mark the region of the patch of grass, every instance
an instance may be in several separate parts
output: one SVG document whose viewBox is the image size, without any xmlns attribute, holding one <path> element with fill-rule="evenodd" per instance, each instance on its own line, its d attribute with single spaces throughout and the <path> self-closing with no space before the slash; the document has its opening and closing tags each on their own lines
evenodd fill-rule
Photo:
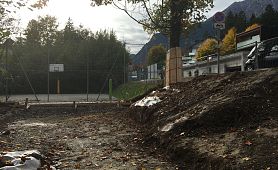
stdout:
<svg viewBox="0 0 278 170">
<path fill-rule="evenodd" d="M 129 100 L 138 96 L 139 96 L 143 94 L 147 91 L 160 85 L 155 83 L 137 82 L 129 82 L 125 84 L 120 86 L 116 89 L 113 92 L 113 96 L 121 100 Z"/>
</svg>

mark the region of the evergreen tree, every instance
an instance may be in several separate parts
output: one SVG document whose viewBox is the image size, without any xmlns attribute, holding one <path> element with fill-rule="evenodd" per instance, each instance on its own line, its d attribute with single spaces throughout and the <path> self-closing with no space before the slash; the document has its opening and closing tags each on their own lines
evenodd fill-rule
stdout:
<svg viewBox="0 0 278 170">
<path fill-rule="evenodd" d="M 232 11 L 229 11 L 226 17 L 225 22 L 225 29 L 226 31 L 224 32 L 228 32 L 228 30 L 229 30 L 233 27 L 235 27 L 235 16 Z"/>
<path fill-rule="evenodd" d="M 55 18 L 47 16 L 48 18 L 40 17 L 36 20 L 30 21 L 25 31 L 26 35 L 26 38 L 21 38 L 15 43 L 14 54 L 20 56 L 23 65 L 28 75 L 33 86 L 37 93 L 47 93 L 48 55 L 50 64 L 64 64 L 64 72 L 60 73 L 50 73 L 50 93 L 55 93 L 57 79 L 60 78 L 62 93 L 86 93 L 87 70 L 88 68 L 89 78 L 90 92 L 98 92 L 106 83 L 107 78 L 113 78 L 113 85 L 117 86 L 123 83 L 126 70 L 129 59 L 128 58 L 129 54 L 123 43 L 119 41 L 113 31 L 99 31 L 95 34 L 81 26 L 75 27 L 72 21 L 69 19 L 64 29 L 57 31 L 58 24 L 56 22 Z M 16 77 L 13 89 L 13 93 L 32 93 L 21 71 L 17 59 L 11 69 L 12 71 L 13 77 Z M 104 88 L 103 92 L 105 92 L 107 88 Z"/>
<path fill-rule="evenodd" d="M 248 22 L 248 26 L 250 26 L 256 23 L 258 23 L 258 20 L 254 13 L 253 13 L 250 18 Z"/>
<path fill-rule="evenodd" d="M 77 35 L 76 31 L 74 27 L 73 21 L 69 18 L 65 26 L 64 31 L 64 40 L 66 41 L 70 41 L 77 40 Z"/>
<path fill-rule="evenodd" d="M 273 5 L 269 5 L 265 8 L 265 12 L 261 15 L 260 19 L 260 23 L 265 26 L 278 26 L 278 12 L 274 10 L 275 9 L 271 6 Z"/>
<path fill-rule="evenodd" d="M 237 28 L 238 32 L 243 32 L 245 29 L 247 25 L 247 21 L 246 16 L 244 11 L 240 11 L 239 13 L 235 15 L 235 27 Z"/>
</svg>

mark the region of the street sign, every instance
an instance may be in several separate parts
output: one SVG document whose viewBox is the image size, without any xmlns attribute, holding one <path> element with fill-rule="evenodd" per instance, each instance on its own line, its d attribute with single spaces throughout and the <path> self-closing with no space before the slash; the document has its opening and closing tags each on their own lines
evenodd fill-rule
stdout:
<svg viewBox="0 0 278 170">
<path fill-rule="evenodd" d="M 225 21 L 225 14 L 222 12 L 217 12 L 213 17 L 215 22 L 218 23 L 224 23 Z"/>
<path fill-rule="evenodd" d="M 225 23 L 214 23 L 214 29 L 218 29 L 222 30 L 225 29 Z"/>
</svg>

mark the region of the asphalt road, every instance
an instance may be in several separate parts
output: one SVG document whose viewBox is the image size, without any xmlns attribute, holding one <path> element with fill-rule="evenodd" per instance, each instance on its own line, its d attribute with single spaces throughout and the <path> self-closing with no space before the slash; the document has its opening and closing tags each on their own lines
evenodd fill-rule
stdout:
<svg viewBox="0 0 278 170">
<path fill-rule="evenodd" d="M 77 101 L 87 101 L 87 94 L 50 94 L 49 97 L 49 101 L 52 102 L 60 102 Z M 11 95 L 8 100 L 9 101 L 23 102 L 27 97 L 29 100 L 30 101 L 35 101 L 36 99 L 35 95 L 31 94 L 28 94 L 24 95 Z M 109 95 L 107 94 L 101 94 L 100 97 L 99 94 L 89 94 L 88 97 L 88 101 L 96 101 L 98 97 L 99 95 L 99 99 L 97 100 L 102 101 L 108 101 L 109 99 Z M 38 98 L 40 102 L 47 102 L 48 100 L 48 95 L 46 94 L 37 94 L 37 98 Z M 0 100 L 4 101 L 5 100 L 5 96 L 0 96 Z M 112 99 L 115 100 L 115 98 Z"/>
</svg>

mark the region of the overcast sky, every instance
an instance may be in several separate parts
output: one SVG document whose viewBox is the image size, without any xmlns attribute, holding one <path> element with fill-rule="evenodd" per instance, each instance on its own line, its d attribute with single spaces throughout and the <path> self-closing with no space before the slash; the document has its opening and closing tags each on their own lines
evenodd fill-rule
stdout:
<svg viewBox="0 0 278 170">
<path fill-rule="evenodd" d="M 49 0 L 48 6 L 41 10 L 30 11 L 26 9 L 22 9 L 17 15 L 21 19 L 20 23 L 21 27 L 25 28 L 28 22 L 32 19 L 37 19 L 38 16 L 42 16 L 49 15 L 54 16 L 58 19 L 59 25 L 63 28 L 68 18 L 71 18 L 76 26 L 80 25 L 80 24 L 94 32 L 102 29 L 113 29 L 116 33 L 117 37 L 122 41 L 126 41 L 127 43 L 138 44 L 145 44 L 152 37 L 143 31 L 142 26 L 138 24 L 130 18 L 123 12 L 111 6 L 91 7 L 90 4 L 90 0 Z M 223 10 L 231 4 L 236 1 L 242 1 L 240 0 L 214 0 L 215 7 L 207 14 L 207 17 L 211 17 L 215 12 Z M 136 53 L 140 50 L 142 46 L 128 46 L 128 47 L 132 53 Z"/>
</svg>

